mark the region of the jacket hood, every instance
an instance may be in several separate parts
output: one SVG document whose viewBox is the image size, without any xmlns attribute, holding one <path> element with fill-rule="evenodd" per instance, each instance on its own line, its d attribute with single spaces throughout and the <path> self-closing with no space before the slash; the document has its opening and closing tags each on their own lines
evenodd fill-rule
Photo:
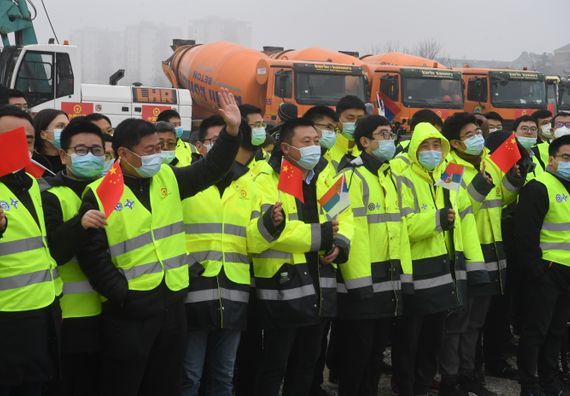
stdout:
<svg viewBox="0 0 570 396">
<path fill-rule="evenodd" d="M 450 151 L 450 145 L 447 139 L 432 125 L 426 122 L 421 122 L 415 128 L 409 145 L 408 156 L 411 162 L 420 168 L 425 170 L 422 165 L 419 164 L 417 157 L 417 153 L 420 146 L 425 140 L 435 138 L 440 139 L 442 148 L 442 163 L 435 168 L 437 169 L 445 163 L 445 159 L 448 155 Z"/>
</svg>

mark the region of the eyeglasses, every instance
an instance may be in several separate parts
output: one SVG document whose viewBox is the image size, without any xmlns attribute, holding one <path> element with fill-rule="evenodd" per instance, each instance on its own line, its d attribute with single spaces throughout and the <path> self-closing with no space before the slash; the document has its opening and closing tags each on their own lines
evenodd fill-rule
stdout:
<svg viewBox="0 0 570 396">
<path fill-rule="evenodd" d="M 320 129 L 335 130 L 336 126 L 337 125 L 331 124 L 325 124 L 315 123 L 314 125 Z"/>
<path fill-rule="evenodd" d="M 73 150 L 76 155 L 82 156 L 87 155 L 90 151 L 93 155 L 98 156 L 103 156 L 105 155 L 105 151 L 103 147 L 99 145 L 92 146 L 78 145 L 76 146 L 70 147 L 68 148 Z"/>
<path fill-rule="evenodd" d="M 473 131 L 470 131 L 466 133 L 463 140 L 467 140 L 475 136 L 481 135 L 482 134 L 482 130 L 478 128 Z"/>
<path fill-rule="evenodd" d="M 570 128 L 570 122 L 556 122 L 554 125 L 555 128 L 558 129 L 556 128 L 561 128 L 565 126 L 565 127 Z"/>
<path fill-rule="evenodd" d="M 177 146 L 176 142 L 166 141 L 161 141 L 160 144 L 162 150 L 174 150 Z"/>
<path fill-rule="evenodd" d="M 536 133 L 538 132 L 538 128 L 537 127 L 533 127 L 524 126 L 520 127 L 520 131 L 527 133 L 527 132 Z"/>
<path fill-rule="evenodd" d="M 556 155 L 555 158 L 562 158 L 563 162 L 570 162 L 570 154 L 562 154 L 560 155 Z"/>
<path fill-rule="evenodd" d="M 378 137 L 378 136 L 382 138 L 382 140 L 395 140 L 396 136 L 395 134 L 390 131 L 384 130 L 386 131 L 381 131 L 373 133 L 373 137 Z"/>
<path fill-rule="evenodd" d="M 248 125 L 252 128 L 265 128 L 267 126 L 265 122 L 260 121 L 255 123 L 249 124 Z"/>
</svg>

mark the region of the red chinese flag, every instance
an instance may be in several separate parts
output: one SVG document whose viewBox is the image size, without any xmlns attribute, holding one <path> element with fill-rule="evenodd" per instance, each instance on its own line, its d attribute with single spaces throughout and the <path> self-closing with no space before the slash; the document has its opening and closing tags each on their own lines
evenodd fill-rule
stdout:
<svg viewBox="0 0 570 396">
<path fill-rule="evenodd" d="M 107 218 L 112 214 L 114 209 L 121 199 L 124 189 L 124 181 L 122 172 L 119 161 L 115 161 L 115 162 L 103 179 L 97 188 L 96 192 L 103 206 L 105 214 Z"/>
<path fill-rule="evenodd" d="M 25 171 L 33 176 L 37 179 L 42 177 L 47 170 L 48 174 L 52 173 L 45 168 L 45 167 L 33 160 L 31 160 L 25 168 Z"/>
<path fill-rule="evenodd" d="M 25 131 L 23 127 L 4 133 L 0 133 L 0 177 L 14 172 L 26 167 L 30 161 Z"/>
<path fill-rule="evenodd" d="M 293 165 L 285 159 L 283 159 L 280 173 L 278 186 L 278 190 L 289 194 L 295 197 L 300 201 L 304 203 L 303 185 L 302 185 L 304 177 L 303 175 L 303 171 Z"/>
<path fill-rule="evenodd" d="M 509 138 L 504 141 L 490 156 L 491 160 L 506 174 L 516 163 L 520 158 L 521 160 L 521 155 L 517 145 L 516 138 L 513 133 Z"/>
</svg>

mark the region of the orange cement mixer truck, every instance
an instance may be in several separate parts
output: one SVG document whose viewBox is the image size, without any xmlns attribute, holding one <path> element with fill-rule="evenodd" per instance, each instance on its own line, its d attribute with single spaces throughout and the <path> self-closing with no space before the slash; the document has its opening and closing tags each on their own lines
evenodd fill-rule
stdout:
<svg viewBox="0 0 570 396">
<path fill-rule="evenodd" d="M 176 39 L 173 47 L 174 53 L 169 59 L 163 62 L 163 70 L 174 87 L 189 89 L 193 100 L 193 118 L 197 121 L 215 112 L 218 107 L 217 92 L 223 87 L 231 91 L 236 97 L 237 103 L 248 103 L 261 108 L 267 121 L 275 120 L 279 105 L 285 102 L 295 104 L 298 108 L 298 113 L 302 114 L 314 105 L 334 106 L 340 98 L 346 95 L 354 95 L 367 101 L 367 79 L 363 67 L 329 62 L 299 61 L 287 59 L 275 59 L 262 52 L 224 41 L 198 45 L 191 43 L 176 46 Z"/>
</svg>

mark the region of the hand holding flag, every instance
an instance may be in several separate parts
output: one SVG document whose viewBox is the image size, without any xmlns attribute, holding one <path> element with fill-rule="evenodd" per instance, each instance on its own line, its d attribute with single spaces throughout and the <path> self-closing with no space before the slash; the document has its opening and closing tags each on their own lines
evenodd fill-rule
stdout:
<svg viewBox="0 0 570 396">
<path fill-rule="evenodd" d="M 461 185 L 462 180 L 465 168 L 462 166 L 455 163 L 449 163 L 446 168 L 440 179 L 435 184 L 435 186 L 440 186 L 449 190 L 458 191 Z"/>
<path fill-rule="evenodd" d="M 96 192 L 103 206 L 104 211 L 107 218 L 112 214 L 115 207 L 122 197 L 124 190 L 124 181 L 122 171 L 120 165 L 120 160 L 116 160 L 97 188 Z"/>
<path fill-rule="evenodd" d="M 302 185 L 304 176 L 302 170 L 293 165 L 288 161 L 284 157 L 281 166 L 281 171 L 279 176 L 278 189 L 280 191 L 290 194 L 303 203 L 304 203 L 303 185 Z"/>
</svg>

